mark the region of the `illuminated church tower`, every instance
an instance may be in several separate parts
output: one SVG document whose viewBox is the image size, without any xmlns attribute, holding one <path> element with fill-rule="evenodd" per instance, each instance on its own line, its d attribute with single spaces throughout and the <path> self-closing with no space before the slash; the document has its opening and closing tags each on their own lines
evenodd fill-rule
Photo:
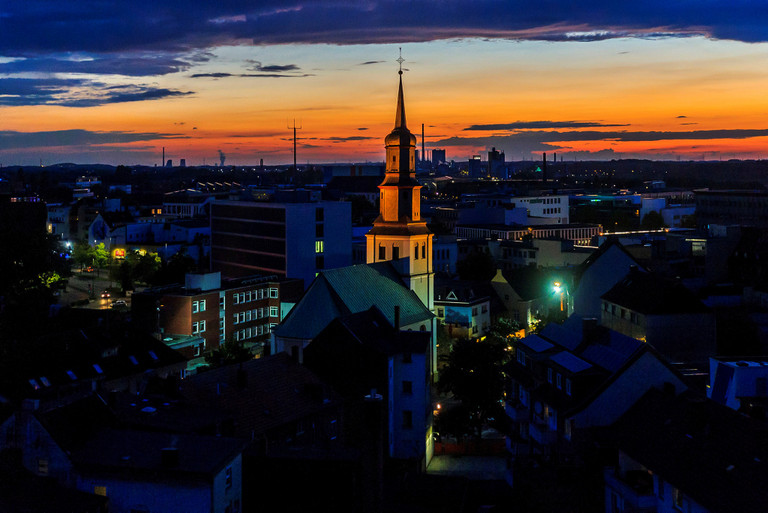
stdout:
<svg viewBox="0 0 768 513">
<path fill-rule="evenodd" d="M 432 234 L 421 217 L 420 204 L 420 193 L 421 187 L 415 178 L 415 155 L 416 137 L 407 129 L 402 84 L 402 69 L 400 71 L 395 127 L 385 140 L 386 156 L 386 168 L 384 181 L 379 185 L 380 193 L 380 213 L 373 226 L 366 236 L 367 242 L 367 263 L 403 259 L 399 263 L 400 272 L 407 286 L 415 292 L 429 310 L 433 310 L 434 278 L 432 263 Z"/>
</svg>

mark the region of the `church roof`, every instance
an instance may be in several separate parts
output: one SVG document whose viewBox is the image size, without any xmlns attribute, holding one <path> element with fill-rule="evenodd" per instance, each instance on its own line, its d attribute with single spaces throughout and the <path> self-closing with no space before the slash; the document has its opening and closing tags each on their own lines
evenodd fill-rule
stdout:
<svg viewBox="0 0 768 513">
<path fill-rule="evenodd" d="M 385 315 L 390 323 L 394 325 L 395 305 L 400 307 L 401 327 L 430 320 L 433 315 L 413 291 L 406 287 L 399 274 L 390 262 L 379 262 L 372 264 L 364 264 L 323 271 L 318 276 L 298 303 L 274 332 L 276 337 L 310 340 L 319 334 L 330 322 L 339 317 L 365 311 L 375 306 Z"/>
</svg>

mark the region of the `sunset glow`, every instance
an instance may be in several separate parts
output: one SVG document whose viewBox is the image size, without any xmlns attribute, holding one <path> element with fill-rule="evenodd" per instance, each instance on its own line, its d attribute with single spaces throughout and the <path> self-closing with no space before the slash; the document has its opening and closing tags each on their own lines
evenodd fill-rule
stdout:
<svg viewBox="0 0 768 513">
<path fill-rule="evenodd" d="M 533 13 L 512 27 L 513 2 L 480 2 L 488 9 L 503 9 L 502 21 L 477 29 L 462 14 L 470 2 L 423 2 L 441 19 L 441 25 L 415 26 L 409 17 L 400 26 L 388 9 L 397 9 L 398 3 L 370 2 L 366 12 L 321 2 L 284 8 L 260 2 L 257 10 L 248 3 L 225 9 L 204 1 L 199 13 L 207 22 L 185 28 L 174 24 L 154 40 L 140 37 L 154 8 L 137 6 L 125 23 L 128 41 L 113 41 L 97 31 L 65 40 L 48 25 L 55 11 L 84 9 L 76 2 L 36 2 L 50 7 L 52 13 L 41 15 L 23 2 L 0 11 L 0 29 L 11 36 L 0 48 L 0 163 L 4 165 L 66 162 L 159 165 L 163 147 L 167 159 L 186 159 L 187 165 L 218 162 L 220 149 L 230 165 L 283 164 L 292 161 L 291 125 L 299 125 L 299 163 L 380 161 L 384 154 L 382 138 L 393 127 L 398 48 L 406 59 L 404 81 L 409 125 L 421 144 L 421 123 L 425 124 L 427 148 L 445 148 L 449 159 L 460 161 L 494 147 L 505 151 L 507 160 L 532 159 L 551 151 L 567 159 L 651 158 L 656 159 L 762 158 L 767 140 L 768 45 L 751 28 L 768 14 L 748 11 L 749 3 L 735 2 L 744 26 L 717 27 L 717 19 L 696 19 L 702 14 L 670 12 L 660 2 L 656 18 L 645 22 L 640 14 L 627 11 L 621 27 L 615 19 L 589 18 L 589 12 L 539 26 Z M 186 6 L 171 0 L 165 8 L 180 15 Z M 734 7 L 734 2 L 706 2 L 712 9 Z M 23 20 L 29 34 L 11 43 Z M 102 16 L 126 17 L 117 7 Z M 367 25 L 353 31 L 355 15 Z M 264 30 L 265 17 L 277 23 Z"/>
</svg>

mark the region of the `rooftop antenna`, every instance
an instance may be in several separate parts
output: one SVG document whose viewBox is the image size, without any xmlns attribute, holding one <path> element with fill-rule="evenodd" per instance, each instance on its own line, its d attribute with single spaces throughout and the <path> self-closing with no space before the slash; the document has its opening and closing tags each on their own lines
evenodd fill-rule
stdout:
<svg viewBox="0 0 768 513">
<path fill-rule="evenodd" d="M 297 129 L 302 129 L 302 126 L 297 126 L 295 118 L 294 118 L 292 126 L 288 126 L 289 129 L 293 129 L 293 148 L 294 166 L 294 171 L 297 171 L 297 162 L 296 158 L 297 152 L 297 132 L 296 134 Z"/>
</svg>

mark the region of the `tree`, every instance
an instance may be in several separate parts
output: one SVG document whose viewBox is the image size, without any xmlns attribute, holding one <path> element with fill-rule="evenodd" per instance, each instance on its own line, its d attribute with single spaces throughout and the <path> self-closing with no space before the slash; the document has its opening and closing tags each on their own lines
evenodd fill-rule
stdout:
<svg viewBox="0 0 768 513">
<path fill-rule="evenodd" d="M 468 413 L 470 424 L 480 439 L 483 425 L 492 417 L 500 417 L 503 413 L 501 404 L 504 382 L 502 367 L 505 357 L 505 346 L 492 339 L 486 339 L 485 341 L 471 340 L 458 340 L 454 344 L 441 371 L 437 387 L 439 391 L 451 393 L 453 397 L 459 400 Z"/>
<path fill-rule="evenodd" d="M 467 280 L 488 281 L 492 279 L 496 272 L 496 264 L 494 258 L 487 251 L 474 251 L 468 254 L 467 257 L 457 263 L 457 272 L 462 280 Z"/>
<path fill-rule="evenodd" d="M 72 258 L 76 264 L 77 264 L 82 268 L 93 264 L 95 256 L 94 249 L 87 241 L 77 241 L 74 246 L 72 252 Z"/>
<path fill-rule="evenodd" d="M 641 228 L 647 230 L 658 230 L 665 227 L 663 216 L 659 212 L 655 211 L 650 211 L 644 215 L 641 222 Z"/>
<path fill-rule="evenodd" d="M 226 342 L 215 349 L 209 354 L 205 356 L 206 364 L 211 367 L 218 367 L 248 361 L 254 357 L 250 350 L 244 347 L 243 342 L 229 338 Z"/>
</svg>

